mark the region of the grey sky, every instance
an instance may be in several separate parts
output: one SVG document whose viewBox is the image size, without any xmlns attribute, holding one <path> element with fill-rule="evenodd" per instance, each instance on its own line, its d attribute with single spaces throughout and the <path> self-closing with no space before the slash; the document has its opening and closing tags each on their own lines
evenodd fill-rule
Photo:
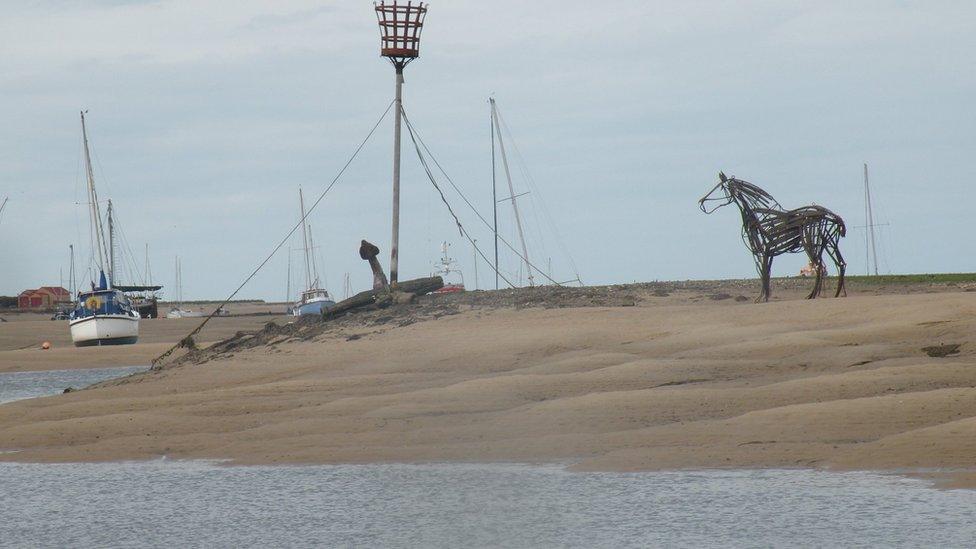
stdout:
<svg viewBox="0 0 976 549">
<path fill-rule="evenodd" d="M 434 2 L 428 16 L 420 59 L 406 70 L 405 109 L 445 168 L 486 215 L 491 209 L 487 96 L 493 92 L 585 282 L 754 276 L 752 262 L 738 235 L 738 216 L 730 209 L 705 217 L 695 203 L 714 183 L 720 169 L 764 186 L 787 207 L 816 201 L 842 214 L 851 230 L 841 245 L 855 274 L 864 272 L 863 213 L 860 163 L 869 162 L 881 229 L 882 270 L 894 272 L 973 271 L 976 246 L 971 235 L 970 159 L 976 145 L 976 6 L 967 2 L 585 2 L 563 1 Z M 87 245 L 80 149 L 79 109 L 88 108 L 99 191 L 114 201 L 140 268 L 144 243 L 151 243 L 154 278 L 171 285 L 174 255 L 181 255 L 186 298 L 222 297 L 241 281 L 297 219 L 297 187 L 317 196 L 393 97 L 393 70 L 378 54 L 378 34 L 371 1 L 230 1 L 66 1 L 9 3 L 0 22 L 0 196 L 11 196 L 0 222 L 0 295 L 58 281 L 59 266 L 67 270 L 67 245 L 75 242 L 83 268 Z M 369 285 L 368 269 L 356 253 L 361 237 L 377 243 L 388 261 L 392 123 L 390 119 L 310 219 L 331 292 L 340 293 L 346 271 L 357 290 Z M 401 278 L 428 274 L 441 240 L 447 239 L 473 287 L 472 256 L 405 143 Z M 542 264 L 551 255 L 556 278 L 571 278 L 562 253 L 526 202 L 533 252 Z M 284 299 L 288 256 L 282 253 L 241 294 L 247 297 Z M 491 234 L 450 194 L 461 219 L 487 248 Z M 779 259 L 773 274 L 794 274 L 802 259 Z M 502 234 L 512 236 L 511 216 L 503 209 Z M 482 288 L 488 284 L 487 265 L 478 265 Z M 502 266 L 511 271 L 515 264 L 510 253 Z"/>
</svg>

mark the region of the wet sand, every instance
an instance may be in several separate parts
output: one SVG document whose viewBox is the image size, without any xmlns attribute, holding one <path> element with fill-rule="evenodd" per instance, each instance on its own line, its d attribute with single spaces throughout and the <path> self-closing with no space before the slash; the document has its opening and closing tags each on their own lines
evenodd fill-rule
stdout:
<svg viewBox="0 0 976 549">
<path fill-rule="evenodd" d="M 140 321 L 140 335 L 138 343 L 134 345 L 76 348 L 72 344 L 67 321 L 52 321 L 49 314 L 22 313 L 1 315 L 8 321 L 0 324 L 0 372 L 53 370 L 146 365 L 197 326 L 202 318 L 171 319 L 144 319 Z M 284 316 L 263 316 L 236 316 L 215 318 L 207 326 L 199 339 L 204 344 L 230 337 L 238 331 L 258 329 L 271 320 L 288 319 Z M 243 312 L 264 312 L 268 310 L 284 311 L 284 306 L 250 305 L 230 309 Z M 44 341 L 51 343 L 51 349 L 44 350 L 40 347 Z"/>
<path fill-rule="evenodd" d="M 198 363 L 188 362 L 96 389 L 0 406 L 0 447 L 19 452 L 0 455 L 4 460 L 91 461 L 168 457 L 229 459 L 237 463 L 351 463 L 397 461 L 480 461 L 571 462 L 587 470 L 642 470 L 714 467 L 806 467 L 907 470 L 974 467 L 976 457 L 976 293 L 945 286 L 934 291 L 855 292 L 847 299 L 801 300 L 801 288 L 779 290 L 776 303 L 755 304 L 748 289 L 645 292 L 611 306 L 571 306 L 463 307 L 439 317 L 404 323 L 393 313 L 377 322 L 347 321 L 338 328 L 300 337 L 284 335 L 252 348 L 227 349 Z M 973 473 L 952 476 L 953 486 L 976 486 Z"/>
</svg>

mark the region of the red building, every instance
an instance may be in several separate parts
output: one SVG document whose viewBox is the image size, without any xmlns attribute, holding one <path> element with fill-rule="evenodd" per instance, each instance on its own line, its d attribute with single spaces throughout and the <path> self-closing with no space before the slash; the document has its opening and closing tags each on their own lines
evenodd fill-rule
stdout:
<svg viewBox="0 0 976 549">
<path fill-rule="evenodd" d="M 26 290 L 18 295 L 18 308 L 23 309 L 52 309 L 62 304 L 71 304 L 71 298 L 70 293 L 65 289 L 61 287 L 43 287 L 33 290 Z"/>
</svg>

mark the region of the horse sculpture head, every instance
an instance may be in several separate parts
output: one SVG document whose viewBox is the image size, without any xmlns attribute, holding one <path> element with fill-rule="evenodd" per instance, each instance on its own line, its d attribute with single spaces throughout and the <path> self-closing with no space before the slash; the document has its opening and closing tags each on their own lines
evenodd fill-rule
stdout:
<svg viewBox="0 0 976 549">
<path fill-rule="evenodd" d="M 699 201 L 700 209 L 706 214 L 712 213 L 718 209 L 731 203 L 733 199 L 729 189 L 729 182 L 734 180 L 734 176 L 731 181 L 723 172 L 719 172 L 719 177 L 720 181 L 704 196 Z M 710 209 L 706 208 L 706 202 L 721 202 Z"/>
<path fill-rule="evenodd" d="M 771 209 L 782 210 L 782 206 L 768 193 L 761 188 L 753 184 L 735 177 L 727 177 L 723 172 L 719 172 L 719 183 L 703 197 L 699 201 L 699 206 L 704 213 L 709 214 L 724 206 L 735 203 L 745 212 L 760 209 Z M 706 202 L 717 202 L 719 203 L 710 209 L 706 208 Z"/>
</svg>

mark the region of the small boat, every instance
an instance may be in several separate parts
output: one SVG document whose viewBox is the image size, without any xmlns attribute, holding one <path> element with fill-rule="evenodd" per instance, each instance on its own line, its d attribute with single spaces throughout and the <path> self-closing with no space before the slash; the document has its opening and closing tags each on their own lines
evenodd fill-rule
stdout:
<svg viewBox="0 0 976 549">
<path fill-rule="evenodd" d="M 75 346 L 90 346 L 132 344 L 137 342 L 139 333 L 139 315 L 123 292 L 113 287 L 113 281 L 105 276 L 105 265 L 111 252 L 107 248 L 102 230 L 102 219 L 95 185 L 85 122 L 85 113 L 81 112 L 81 118 L 88 188 L 89 219 L 94 240 L 93 254 L 98 264 L 99 274 L 98 286 L 93 281 L 91 291 L 79 292 L 77 302 L 68 319 L 71 337 Z"/>
<path fill-rule="evenodd" d="M 299 187 L 300 209 L 301 213 L 304 249 L 305 273 L 305 289 L 301 294 L 300 298 L 291 308 L 291 314 L 298 317 L 309 315 L 322 315 L 325 310 L 334 306 L 335 302 L 326 290 L 320 287 L 320 281 L 314 257 L 314 246 L 312 242 L 311 230 L 306 221 L 306 214 L 302 192 Z"/>
<path fill-rule="evenodd" d="M 452 258 L 450 258 L 448 252 L 449 244 L 445 241 L 441 245 L 442 257 L 434 264 L 435 268 L 433 275 L 442 277 L 444 284 L 441 288 L 432 292 L 437 294 L 461 292 L 465 291 L 465 289 L 462 272 L 455 267 L 456 261 Z"/>
<path fill-rule="evenodd" d="M 196 318 L 204 316 L 202 312 L 198 311 L 190 311 L 183 308 L 182 299 L 182 280 L 181 263 L 178 256 L 175 263 L 176 280 L 175 278 L 176 305 L 167 312 L 166 317 L 171 319 L 180 318 Z"/>
</svg>

